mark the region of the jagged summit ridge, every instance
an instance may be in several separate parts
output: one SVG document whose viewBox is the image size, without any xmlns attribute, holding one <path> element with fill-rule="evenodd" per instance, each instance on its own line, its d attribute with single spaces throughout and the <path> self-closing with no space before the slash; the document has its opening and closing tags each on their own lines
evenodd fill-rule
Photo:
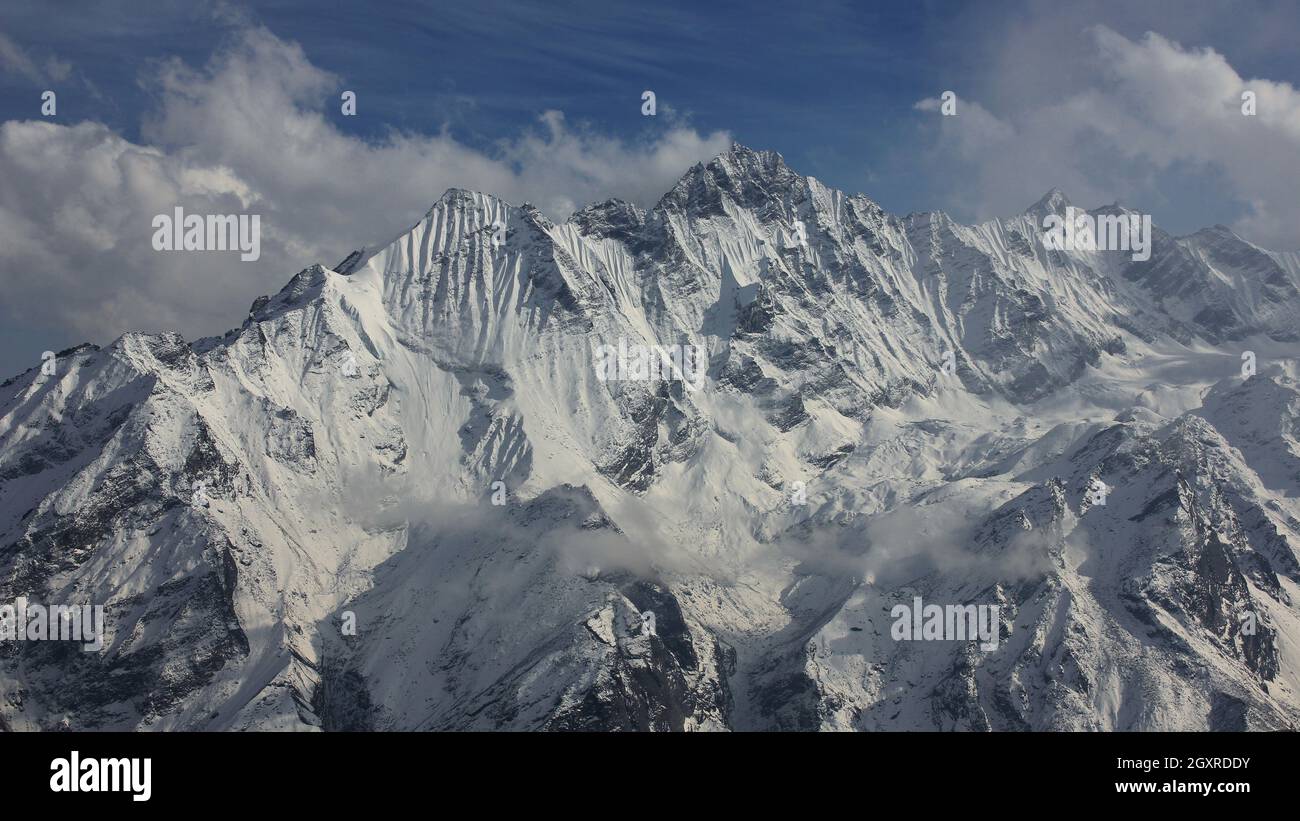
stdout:
<svg viewBox="0 0 1300 821">
<path fill-rule="evenodd" d="M 125 335 L 110 347 L 61 353 L 54 375 L 29 370 L 0 391 L 0 600 L 96 601 L 108 607 L 105 653 L 71 657 L 48 644 L 0 645 L 0 717 L 9 728 L 310 729 L 1273 729 L 1295 727 L 1300 455 L 1293 325 L 1297 265 L 1219 231 L 1180 239 L 1155 231 L 1152 259 L 1044 248 L 1030 214 L 968 227 L 938 213 L 895 219 L 862 195 L 847 195 L 789 169 L 779 155 L 738 147 L 693 168 L 650 210 L 611 199 L 555 223 L 530 207 L 455 188 L 393 240 L 358 250 L 333 269 L 310 265 L 227 335 L 190 344 L 177 335 Z M 999 606 L 998 649 L 985 652 L 957 642 L 894 642 L 888 614 L 913 599 Z M 669 376 L 612 379 L 594 366 L 596 350 L 698 346 L 706 368 L 698 387 Z M 1244 350 L 1258 358 L 1258 373 L 1242 377 Z M 345 611 L 358 618 L 355 636 L 342 632 Z"/>
</svg>

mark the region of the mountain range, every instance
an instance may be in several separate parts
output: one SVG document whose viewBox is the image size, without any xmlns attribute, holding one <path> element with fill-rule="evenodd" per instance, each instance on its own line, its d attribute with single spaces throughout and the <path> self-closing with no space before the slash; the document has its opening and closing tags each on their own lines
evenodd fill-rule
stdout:
<svg viewBox="0 0 1300 821">
<path fill-rule="evenodd" d="M 1042 241 L 1044 218 L 1073 206 L 1055 189 L 1020 215 L 967 227 L 938 212 L 898 215 L 791 170 L 778 153 L 737 146 L 684 174 L 650 211 L 616 199 L 588 206 L 557 224 L 533 207 L 453 188 L 395 240 L 360 247 L 332 268 L 312 264 L 222 337 L 127 333 L 108 346 L 80 345 L 0 386 L 0 600 L 106 605 L 105 647 L 94 653 L 68 642 L 0 642 L 0 728 L 11 730 L 1293 730 L 1300 721 L 1300 332 L 1300 253 L 1263 250 L 1220 225 L 1179 237 L 1154 228 L 1149 260 L 1119 251 L 1051 250 Z M 997 606 L 999 642 L 896 640 L 891 612 L 919 597 L 928 603 Z M 708 365 L 698 391 L 678 378 L 606 380 L 592 351 L 618 344 L 702 350 Z M 1089 214 L 1132 214 L 1116 204 Z"/>
</svg>

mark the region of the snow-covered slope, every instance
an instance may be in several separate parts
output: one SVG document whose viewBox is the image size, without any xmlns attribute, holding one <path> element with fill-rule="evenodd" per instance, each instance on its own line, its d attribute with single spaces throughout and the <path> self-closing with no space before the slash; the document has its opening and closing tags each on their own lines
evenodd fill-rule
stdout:
<svg viewBox="0 0 1300 821">
<path fill-rule="evenodd" d="M 482 193 L 448 190 L 419 222 L 389 242 L 360 248 L 333 269 L 310 266 L 221 339 L 129 334 L 102 350 L 86 346 L 59 354 L 53 376 L 34 368 L 0 388 L 0 602 L 104 603 L 109 616 L 104 650 L 87 653 L 65 642 L 0 642 L 0 728 L 203 729 L 1217 729 L 1294 727 L 1300 714 L 1300 458 L 1294 318 L 1300 310 L 1300 262 L 1213 228 L 1179 239 L 1155 230 L 1150 261 L 1115 252 L 1047 250 L 1041 218 L 1069 206 L 1056 190 L 1018 217 L 965 227 L 938 212 L 900 217 L 792 171 L 777 154 L 737 147 L 687 172 L 650 212 L 615 200 L 586 207 L 561 224 Z M 936 603 L 998 605 L 1001 638 L 995 651 L 962 641 L 895 641 L 890 609 L 917 596 Z M 606 381 L 595 365 L 602 346 L 693 346 L 707 353 L 707 373 L 697 391 L 679 379 Z M 1103 506 L 1089 492 L 1095 479 L 1109 489 Z M 1259 372 L 1242 378 L 1246 350 Z"/>
</svg>

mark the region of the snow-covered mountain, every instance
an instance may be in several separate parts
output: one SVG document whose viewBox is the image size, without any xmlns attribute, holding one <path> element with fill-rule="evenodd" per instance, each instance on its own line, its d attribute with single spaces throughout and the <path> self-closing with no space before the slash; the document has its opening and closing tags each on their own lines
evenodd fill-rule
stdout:
<svg viewBox="0 0 1300 821">
<path fill-rule="evenodd" d="M 128 333 L 103 350 L 89 345 L 59 353 L 53 376 L 34 368 L 0 387 L 0 600 L 107 605 L 105 648 L 90 653 L 69 642 L 0 642 L 0 729 L 1278 729 L 1300 723 L 1300 384 L 1296 364 L 1300 255 L 1261 250 L 1221 226 L 1178 238 L 1155 229 L 1150 260 L 1115 251 L 1048 250 L 1041 220 L 1070 206 L 1057 190 L 1017 217 L 966 227 L 937 212 L 900 217 L 792 171 L 777 154 L 738 147 L 688 171 L 650 212 L 617 200 L 589 206 L 561 224 L 484 194 L 452 189 L 398 238 L 301 271 L 278 295 L 257 299 L 241 327 L 215 339 Z M 924 601 L 998 606 L 997 649 L 966 641 L 896 641 L 892 609 Z M 674 378 L 610 381 L 595 365 L 603 346 L 693 346 L 708 353 L 700 389 Z"/>
</svg>

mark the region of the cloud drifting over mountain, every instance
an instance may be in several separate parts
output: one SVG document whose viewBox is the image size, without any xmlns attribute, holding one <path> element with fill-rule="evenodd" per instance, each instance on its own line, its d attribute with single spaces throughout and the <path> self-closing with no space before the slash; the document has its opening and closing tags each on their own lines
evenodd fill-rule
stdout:
<svg viewBox="0 0 1300 821">
<path fill-rule="evenodd" d="M 160 103 L 144 122 L 142 144 L 131 142 L 99 123 L 4 122 L 0 129 L 0 267 L 6 271 L 6 303 L 15 317 L 37 314 L 79 338 L 104 343 L 126 329 L 179 330 L 189 336 L 218 332 L 237 322 L 255 296 L 276 288 L 306 260 L 331 264 L 361 242 L 387 240 L 393 226 L 415 221 L 447 187 L 489 190 L 517 204 L 528 200 L 558 219 L 589 202 L 613 196 L 649 204 L 676 180 L 682 168 L 717 154 L 731 143 L 726 132 L 701 133 L 664 111 L 662 131 L 646 142 L 626 142 L 567 121 L 561 111 L 544 111 L 535 127 L 485 151 L 469 146 L 447 132 L 429 135 L 393 131 L 376 140 L 349 135 L 334 124 L 343 81 L 312 63 L 302 49 L 262 28 L 249 28 L 200 68 L 169 60 L 148 80 Z M 175 256 L 153 250 L 151 219 L 181 204 L 188 213 L 261 213 L 264 251 L 257 264 L 240 264 L 233 256 L 215 253 Z"/>
<path fill-rule="evenodd" d="M 1300 203 L 1294 193 L 1300 184 L 1300 90 L 1288 83 L 1243 76 L 1213 48 L 1189 48 L 1153 32 L 1133 40 L 1104 26 L 1093 26 L 1084 33 L 1091 46 L 1088 57 L 1076 63 L 1052 54 L 1015 49 L 1029 58 L 993 71 L 1033 76 L 1051 87 L 1050 99 L 1034 97 L 1021 104 L 1007 102 L 1006 111 L 978 100 L 961 100 L 957 116 L 942 118 L 933 157 L 946 168 L 955 205 L 984 219 L 1012 213 L 1037 195 L 1040 180 L 1051 178 L 1077 201 L 1092 205 L 1121 200 L 1149 199 L 1161 190 L 1162 174 L 1177 172 L 1203 175 L 1242 205 L 1243 215 L 1232 227 L 1249 239 L 1278 250 L 1299 247 Z M 1243 116 L 1241 94 L 1248 90 L 1256 94 L 1257 115 Z M 937 112 L 937 98 L 919 100 L 917 109 Z"/>
<path fill-rule="evenodd" d="M 516 204 L 529 200 L 554 219 L 611 196 L 649 205 L 692 163 L 714 156 L 732 142 L 729 131 L 699 129 L 662 101 L 645 140 L 617 136 L 538 103 L 536 120 L 492 144 L 474 144 L 450 130 L 353 133 L 338 112 L 339 95 L 350 83 L 320 66 L 299 45 L 253 23 L 241 23 L 234 36 L 207 60 L 155 62 L 143 82 L 154 101 L 136 138 L 94 120 L 77 122 L 72 103 L 61 104 L 59 119 L 0 123 L 0 269 L 6 274 L 7 321 L 40 320 L 43 344 L 21 356 L 83 340 L 105 343 L 126 329 L 178 330 L 189 337 L 219 332 L 237 322 L 253 298 L 273 289 L 308 260 L 331 264 L 360 243 L 385 241 L 393 226 L 412 223 L 448 186 L 493 192 Z M 1218 50 L 1188 47 L 1160 33 L 1131 37 L 1109 27 L 1076 25 L 1083 12 L 1067 17 L 1041 10 L 1000 34 L 998 53 L 957 86 L 962 114 L 943 118 L 931 96 L 913 106 L 936 138 L 901 145 L 892 165 L 918 169 L 916 188 L 932 206 L 972 222 L 1016 213 L 1054 185 L 1085 207 L 1116 201 L 1194 227 L 1223 221 L 1248 240 L 1285 251 L 1300 246 L 1294 227 L 1300 224 L 1300 93 L 1290 83 L 1248 78 Z M 151 219 L 180 205 L 189 213 L 261 213 L 262 259 L 239 264 L 233 254 L 162 254 L 151 248 Z M 50 53 L 1 40 L 0 60 L 6 73 L 33 81 L 83 72 Z M 1258 116 L 1240 115 L 1240 92 L 1256 92 Z M 360 86 L 359 121 L 366 125 L 368 90 Z M 1202 210 L 1214 218 L 1188 222 L 1188 213 Z M 1080 36 L 1051 49 L 1067 30 Z"/>
</svg>

